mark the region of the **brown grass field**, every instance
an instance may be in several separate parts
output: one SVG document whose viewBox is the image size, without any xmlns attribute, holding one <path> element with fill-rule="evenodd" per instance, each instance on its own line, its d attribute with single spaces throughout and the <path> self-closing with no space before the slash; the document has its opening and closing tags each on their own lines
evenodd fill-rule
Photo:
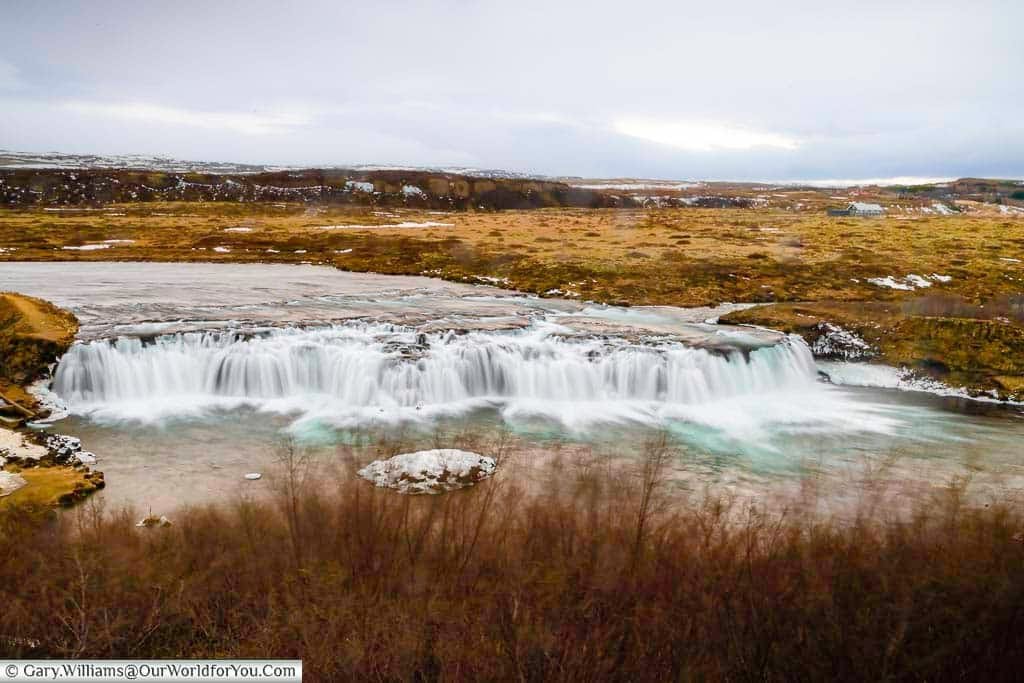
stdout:
<svg viewBox="0 0 1024 683">
<path fill-rule="evenodd" d="M 403 209 L 332 208 L 292 204 L 183 203 L 111 204 L 101 210 L 3 210 L 0 215 L 0 260 L 125 260 L 329 263 L 350 270 L 437 275 L 448 278 L 507 277 L 512 287 L 537 294 L 556 288 L 598 301 L 622 300 L 634 304 L 700 305 L 720 301 L 811 301 L 829 299 L 856 301 L 900 298 L 901 292 L 866 283 L 866 278 L 937 273 L 953 277 L 948 284 L 937 283 L 930 289 L 978 300 L 1022 291 L 1024 270 L 1010 258 L 1024 260 L 1024 220 L 985 213 L 948 216 L 899 215 L 882 219 L 830 218 L 822 214 L 779 209 L 545 210 L 474 213 L 432 212 Z M 91 251 L 66 250 L 106 240 L 135 240 Z M 403 228 L 385 226 L 400 223 L 451 223 L 447 226 Z M 323 229 L 340 225 L 382 226 L 370 229 Z M 243 227 L 250 232 L 224 231 Z"/>
</svg>

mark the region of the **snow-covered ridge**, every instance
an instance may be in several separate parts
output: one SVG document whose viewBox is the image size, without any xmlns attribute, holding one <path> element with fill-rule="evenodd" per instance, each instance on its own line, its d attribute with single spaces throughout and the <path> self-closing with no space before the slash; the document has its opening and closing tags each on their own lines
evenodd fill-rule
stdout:
<svg viewBox="0 0 1024 683">
<path fill-rule="evenodd" d="M 585 182 L 567 182 L 570 186 L 581 189 L 598 190 L 637 191 L 658 190 L 663 191 L 684 190 L 704 186 L 700 182 L 651 181 L 621 182 L 612 181 L 606 182 L 589 181 Z"/>
<path fill-rule="evenodd" d="M 440 173 L 499 179 L 547 180 L 548 176 L 496 169 L 485 169 L 457 166 L 411 166 L 351 163 L 291 165 L 179 160 L 171 157 L 138 154 L 118 155 L 69 154 L 54 152 L 36 153 L 0 150 L 0 169 L 44 169 L 147 170 L 174 173 L 248 174 L 271 172 L 301 171 L 314 168 L 328 170 L 348 170 L 368 172 L 381 171 L 407 171 Z"/>
</svg>

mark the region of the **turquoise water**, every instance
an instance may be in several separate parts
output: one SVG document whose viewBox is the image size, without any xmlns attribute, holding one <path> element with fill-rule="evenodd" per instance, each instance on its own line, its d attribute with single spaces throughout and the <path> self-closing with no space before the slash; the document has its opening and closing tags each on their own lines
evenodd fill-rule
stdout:
<svg viewBox="0 0 1024 683">
<path fill-rule="evenodd" d="M 288 437 L 323 463 L 325 481 L 355 461 L 422 448 L 474 445 L 482 451 L 500 446 L 516 453 L 522 474 L 552 453 L 570 453 L 577 459 L 635 460 L 645 441 L 664 435 L 676 451 L 673 474 L 683 489 L 710 487 L 754 498 L 776 495 L 811 477 L 830 482 L 841 495 L 856 490 L 868 470 L 912 491 L 969 475 L 985 496 L 1012 496 L 1024 491 L 1024 421 L 1019 410 L 915 392 L 833 385 L 821 381 L 806 346 L 777 334 L 707 324 L 722 311 L 594 306 L 427 279 L 354 274 L 312 266 L 96 263 L 55 264 L 3 263 L 0 272 L 4 287 L 47 298 L 74 311 L 82 321 L 81 343 L 62 362 L 53 388 L 66 399 L 71 414 L 50 429 L 80 437 L 85 448 L 96 453 L 109 485 L 102 497 L 110 504 L 158 510 L 270 492 L 276 484 L 276 447 Z M 249 471 L 266 475 L 258 482 L 243 479 Z"/>
</svg>

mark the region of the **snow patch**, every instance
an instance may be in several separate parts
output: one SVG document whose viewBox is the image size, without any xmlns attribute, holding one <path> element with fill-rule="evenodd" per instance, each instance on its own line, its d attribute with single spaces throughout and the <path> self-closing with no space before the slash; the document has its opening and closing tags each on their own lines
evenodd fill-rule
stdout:
<svg viewBox="0 0 1024 683">
<path fill-rule="evenodd" d="M 572 183 L 571 186 L 579 189 L 600 190 L 634 191 L 651 190 L 683 190 L 703 186 L 699 183 L 677 183 L 639 182 L 637 183 Z"/>
<path fill-rule="evenodd" d="M 418 228 L 441 227 L 454 227 L 453 223 L 429 221 L 421 222 L 407 222 L 371 225 L 369 224 L 344 224 L 324 226 L 318 226 L 322 230 L 347 229 L 373 229 L 396 228 Z"/>
<path fill-rule="evenodd" d="M 89 244 L 78 246 L 63 246 L 62 250 L 83 251 L 89 251 L 107 249 L 111 247 L 112 245 L 108 243 L 101 243 L 99 244 Z"/>
<path fill-rule="evenodd" d="M 500 278 L 499 277 L 481 276 L 474 276 L 477 281 L 483 282 L 494 285 L 504 285 L 506 286 L 510 284 L 509 279 L 504 277 Z"/>
<path fill-rule="evenodd" d="M 934 273 L 934 274 L 922 276 L 914 274 L 909 274 L 902 278 L 898 279 L 892 276 L 876 278 L 868 278 L 866 281 L 877 286 L 898 290 L 911 291 L 920 288 L 927 288 L 932 286 L 933 282 L 937 282 L 946 283 L 951 281 L 953 277 Z"/>
</svg>

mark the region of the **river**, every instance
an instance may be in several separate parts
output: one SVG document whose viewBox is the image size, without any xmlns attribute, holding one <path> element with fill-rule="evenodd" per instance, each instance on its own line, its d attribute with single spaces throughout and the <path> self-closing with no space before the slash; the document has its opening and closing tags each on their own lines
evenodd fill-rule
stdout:
<svg viewBox="0 0 1024 683">
<path fill-rule="evenodd" d="M 483 443 L 504 433 L 525 460 L 557 449 L 588 458 L 623 457 L 652 435 L 664 433 L 681 452 L 673 470 L 682 489 L 718 488 L 757 498 L 805 487 L 809 478 L 828 480 L 839 496 L 855 496 L 870 475 L 911 494 L 970 475 L 977 494 L 995 499 L 1019 495 L 1024 486 L 1024 423 L 1018 410 L 978 402 L 886 388 L 832 384 L 826 377 L 875 376 L 857 365 L 816 363 L 803 340 L 772 332 L 714 324 L 729 305 L 715 309 L 623 308 L 528 296 L 488 286 L 455 284 L 427 278 L 348 273 L 320 266 L 121 263 L 2 263 L 0 288 L 42 297 L 73 311 L 81 321 L 79 340 L 58 364 L 49 390 L 65 412 L 46 429 L 77 436 L 98 455 L 107 479 L 106 502 L 164 511 L 176 505 L 218 501 L 272 488 L 277 445 L 286 436 L 327 461 L 384 439 L 411 448 L 445 446 L 473 431 Z M 243 479 L 249 471 L 267 474 L 258 483 Z"/>
</svg>

